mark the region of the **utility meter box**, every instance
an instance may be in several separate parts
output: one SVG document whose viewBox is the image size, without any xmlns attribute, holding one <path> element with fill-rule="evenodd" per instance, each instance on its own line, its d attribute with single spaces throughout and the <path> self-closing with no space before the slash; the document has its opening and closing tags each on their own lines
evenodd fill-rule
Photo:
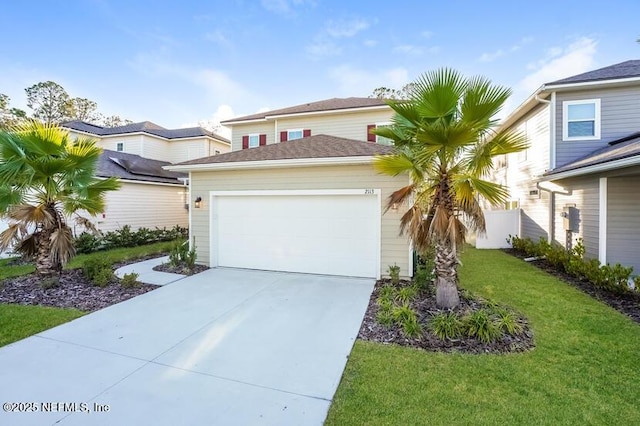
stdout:
<svg viewBox="0 0 640 426">
<path fill-rule="evenodd" d="M 579 232 L 579 210 L 573 205 L 565 205 L 561 214 L 563 218 L 563 226 L 566 231 Z"/>
</svg>

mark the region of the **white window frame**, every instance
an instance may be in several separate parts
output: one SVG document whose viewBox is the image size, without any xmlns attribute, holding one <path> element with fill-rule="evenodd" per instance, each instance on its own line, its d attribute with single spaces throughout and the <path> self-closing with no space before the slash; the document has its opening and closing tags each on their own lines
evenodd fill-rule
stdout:
<svg viewBox="0 0 640 426">
<path fill-rule="evenodd" d="M 592 140 L 597 140 L 601 139 L 601 99 L 584 99 L 586 100 L 563 101 L 563 141 Z M 592 104 L 595 106 L 594 129 L 594 136 L 579 136 L 569 137 L 569 122 L 568 115 L 569 107 L 573 105 L 583 105 L 586 104 Z"/>
<path fill-rule="evenodd" d="M 248 148 L 255 148 L 261 146 L 259 145 L 260 141 L 260 134 L 249 134 L 248 137 Z M 255 144 L 252 144 L 252 138 L 255 138 Z"/>
<path fill-rule="evenodd" d="M 382 136 L 376 135 L 376 144 L 378 144 L 386 146 L 394 146 L 394 141 L 390 139 L 381 137 Z M 387 122 L 380 122 L 374 123 L 376 130 L 379 127 L 391 126 L 393 123 L 389 121 L 385 121 Z M 379 138 L 383 138 L 383 139 L 391 141 L 391 145 L 379 143 L 380 142 Z"/>
<path fill-rule="evenodd" d="M 119 152 L 124 152 L 124 142 L 117 142 L 116 145 L 116 151 Z M 123 149 L 120 149 L 121 148 Z"/>
<path fill-rule="evenodd" d="M 300 139 L 304 138 L 304 129 L 300 128 L 302 129 L 288 129 L 287 132 L 287 141 L 293 140 Z M 294 132 L 298 132 L 300 133 L 300 137 L 298 138 L 292 139 L 290 134 Z"/>
</svg>

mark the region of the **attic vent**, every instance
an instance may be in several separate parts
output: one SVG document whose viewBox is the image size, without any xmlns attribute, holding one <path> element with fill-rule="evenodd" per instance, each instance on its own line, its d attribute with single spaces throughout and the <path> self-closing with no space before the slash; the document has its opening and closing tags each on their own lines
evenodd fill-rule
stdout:
<svg viewBox="0 0 640 426">
<path fill-rule="evenodd" d="M 540 194 L 538 189 L 534 189 L 529 191 L 529 196 L 533 198 L 539 198 Z"/>
</svg>

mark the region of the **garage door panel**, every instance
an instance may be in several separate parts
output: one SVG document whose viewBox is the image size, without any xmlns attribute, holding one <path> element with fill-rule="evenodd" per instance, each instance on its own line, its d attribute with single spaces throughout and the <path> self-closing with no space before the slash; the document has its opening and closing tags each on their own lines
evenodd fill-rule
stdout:
<svg viewBox="0 0 640 426">
<path fill-rule="evenodd" d="M 217 242 L 218 266 L 314 273 L 373 277 L 377 276 L 379 252 L 379 202 L 377 196 L 351 195 L 313 195 L 253 196 L 216 196 L 216 226 L 212 228 L 212 241 Z"/>
</svg>

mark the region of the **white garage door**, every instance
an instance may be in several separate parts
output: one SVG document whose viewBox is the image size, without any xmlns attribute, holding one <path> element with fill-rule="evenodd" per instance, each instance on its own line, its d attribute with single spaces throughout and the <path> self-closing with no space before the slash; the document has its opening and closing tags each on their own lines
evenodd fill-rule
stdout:
<svg viewBox="0 0 640 426">
<path fill-rule="evenodd" d="M 286 194 L 250 195 L 219 195 L 213 197 L 212 251 L 218 262 L 212 259 L 212 263 L 221 266 L 269 270 L 365 277 L 377 277 L 379 273 L 380 239 L 380 211 L 378 194 L 370 190 L 363 190 L 356 193 L 322 194 L 314 193 L 290 195 Z"/>
</svg>

